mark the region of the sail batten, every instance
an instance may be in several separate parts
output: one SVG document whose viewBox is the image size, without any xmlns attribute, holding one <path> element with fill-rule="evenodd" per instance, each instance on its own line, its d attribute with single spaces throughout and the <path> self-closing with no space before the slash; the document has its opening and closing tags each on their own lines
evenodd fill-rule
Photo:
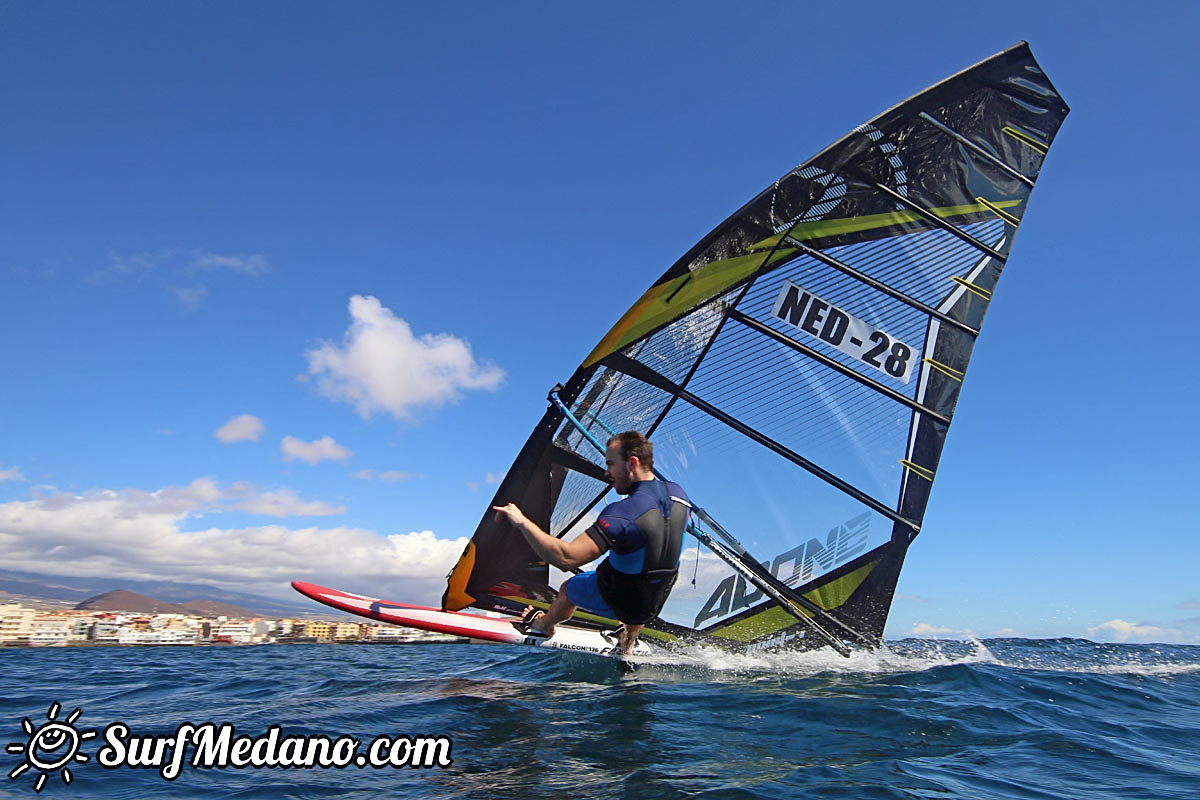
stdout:
<svg viewBox="0 0 1200 800">
<path fill-rule="evenodd" d="M 950 420 L 935 410 L 925 407 L 920 403 L 897 391 L 865 376 L 814 349 L 783 334 L 736 309 L 730 309 L 729 314 L 730 318 L 814 360 L 887 397 L 948 425 Z"/>
<path fill-rule="evenodd" d="M 879 642 L 908 547 L 919 532 L 974 347 L 1046 155 L 1069 109 L 1022 43 L 947 79 L 867 122 L 770 185 L 695 245 L 642 294 L 564 384 L 500 486 L 491 506 L 515 501 L 535 523 L 557 536 L 577 536 L 591 523 L 606 498 L 602 454 L 595 451 L 612 430 L 641 430 L 655 441 L 656 464 L 702 503 L 712 530 L 733 536 L 736 548 L 697 528 L 709 550 L 685 551 L 680 566 L 696 582 L 677 585 L 655 625 L 674 636 L 693 634 L 740 647 L 812 647 Z M 514 597 L 549 599 L 548 570 L 513 531 L 486 512 L 450 580 L 445 606 L 514 610 Z"/>
<path fill-rule="evenodd" d="M 796 242 L 800 251 L 845 274 L 915 309 L 949 324 L 954 325 L 973 335 L 978 335 L 978 330 L 960 321 L 948 316 L 917 299 L 909 296 L 889 285 L 870 276 L 822 251 L 810 247 L 800 242 Z"/>
<path fill-rule="evenodd" d="M 919 113 L 919 117 L 934 126 L 971 150 L 975 154 L 980 156 L 1022 182 L 1032 189 L 1034 185 L 1034 181 L 1001 160 L 977 143 L 950 128 L 927 113 L 923 111 Z"/>
<path fill-rule="evenodd" d="M 961 239 L 985 254 L 1002 264 L 1006 261 L 1006 256 L 945 219 L 934 211 L 919 204 L 903 194 L 876 181 L 871 181 L 871 185 L 878 190 L 915 213 L 923 219 Z M 988 203 L 980 201 L 979 206 L 988 210 L 992 210 Z"/>
</svg>

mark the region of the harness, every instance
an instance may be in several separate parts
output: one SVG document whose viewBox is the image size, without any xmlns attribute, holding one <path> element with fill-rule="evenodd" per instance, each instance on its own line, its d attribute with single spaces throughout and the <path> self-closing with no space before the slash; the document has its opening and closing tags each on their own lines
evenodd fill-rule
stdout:
<svg viewBox="0 0 1200 800">
<path fill-rule="evenodd" d="M 674 585 L 677 576 L 679 555 L 691 505 L 688 501 L 670 494 L 665 481 L 649 482 L 649 488 L 656 496 L 657 506 L 643 513 L 633 523 L 645 533 L 647 540 L 642 572 L 634 574 L 620 572 L 606 558 L 597 568 L 597 586 L 602 597 L 621 622 L 629 624 L 644 624 L 658 615 Z"/>
</svg>

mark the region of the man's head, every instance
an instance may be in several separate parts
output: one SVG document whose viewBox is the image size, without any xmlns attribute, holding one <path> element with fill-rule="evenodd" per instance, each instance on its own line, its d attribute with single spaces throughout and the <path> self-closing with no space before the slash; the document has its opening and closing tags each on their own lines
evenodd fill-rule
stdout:
<svg viewBox="0 0 1200 800">
<path fill-rule="evenodd" d="M 606 475 L 619 494 L 628 494 L 634 482 L 653 479 L 653 445 L 647 438 L 637 431 L 628 431 L 613 436 L 608 440 L 606 455 Z"/>
</svg>

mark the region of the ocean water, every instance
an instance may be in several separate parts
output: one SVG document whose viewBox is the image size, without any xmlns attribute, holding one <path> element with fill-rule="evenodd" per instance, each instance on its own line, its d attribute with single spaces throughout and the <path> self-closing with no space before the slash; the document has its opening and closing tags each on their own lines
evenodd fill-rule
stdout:
<svg viewBox="0 0 1200 800">
<path fill-rule="evenodd" d="M 175 798 L 970 798 L 977 800 L 1064 798 L 1200 798 L 1200 647 L 1093 643 L 1088 641 L 999 639 L 965 643 L 906 640 L 848 659 L 817 653 L 753 658 L 696 650 L 687 666 L 645 666 L 626 676 L 612 660 L 509 646 L 464 644 L 2 649 L 0 659 L 0 798 Z M 97 759 L 111 723 L 123 722 L 133 737 L 167 736 L 185 723 L 233 724 L 236 736 L 263 737 L 276 725 L 281 737 L 351 735 L 365 747 L 377 737 L 448 737 L 449 765 L 428 767 L 183 767 L 171 781 L 156 766 L 104 768 Z M 32 757 L 27 746 L 52 720 L 63 726 L 77 707 L 69 728 L 98 734 L 75 745 L 43 739 Z M 67 784 L 57 757 L 73 752 Z"/>
</svg>

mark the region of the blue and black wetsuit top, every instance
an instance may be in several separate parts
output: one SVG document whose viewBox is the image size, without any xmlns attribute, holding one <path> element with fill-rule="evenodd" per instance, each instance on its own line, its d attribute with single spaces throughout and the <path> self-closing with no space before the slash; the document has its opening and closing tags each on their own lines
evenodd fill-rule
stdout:
<svg viewBox="0 0 1200 800">
<path fill-rule="evenodd" d="M 643 624 L 658 615 L 675 582 L 684 533 L 690 509 L 686 493 L 676 483 L 659 480 L 649 480 L 632 483 L 629 497 L 605 507 L 597 522 L 586 530 L 602 549 L 610 550 L 610 554 L 597 568 L 597 585 L 601 595 L 622 623 Z"/>
</svg>

